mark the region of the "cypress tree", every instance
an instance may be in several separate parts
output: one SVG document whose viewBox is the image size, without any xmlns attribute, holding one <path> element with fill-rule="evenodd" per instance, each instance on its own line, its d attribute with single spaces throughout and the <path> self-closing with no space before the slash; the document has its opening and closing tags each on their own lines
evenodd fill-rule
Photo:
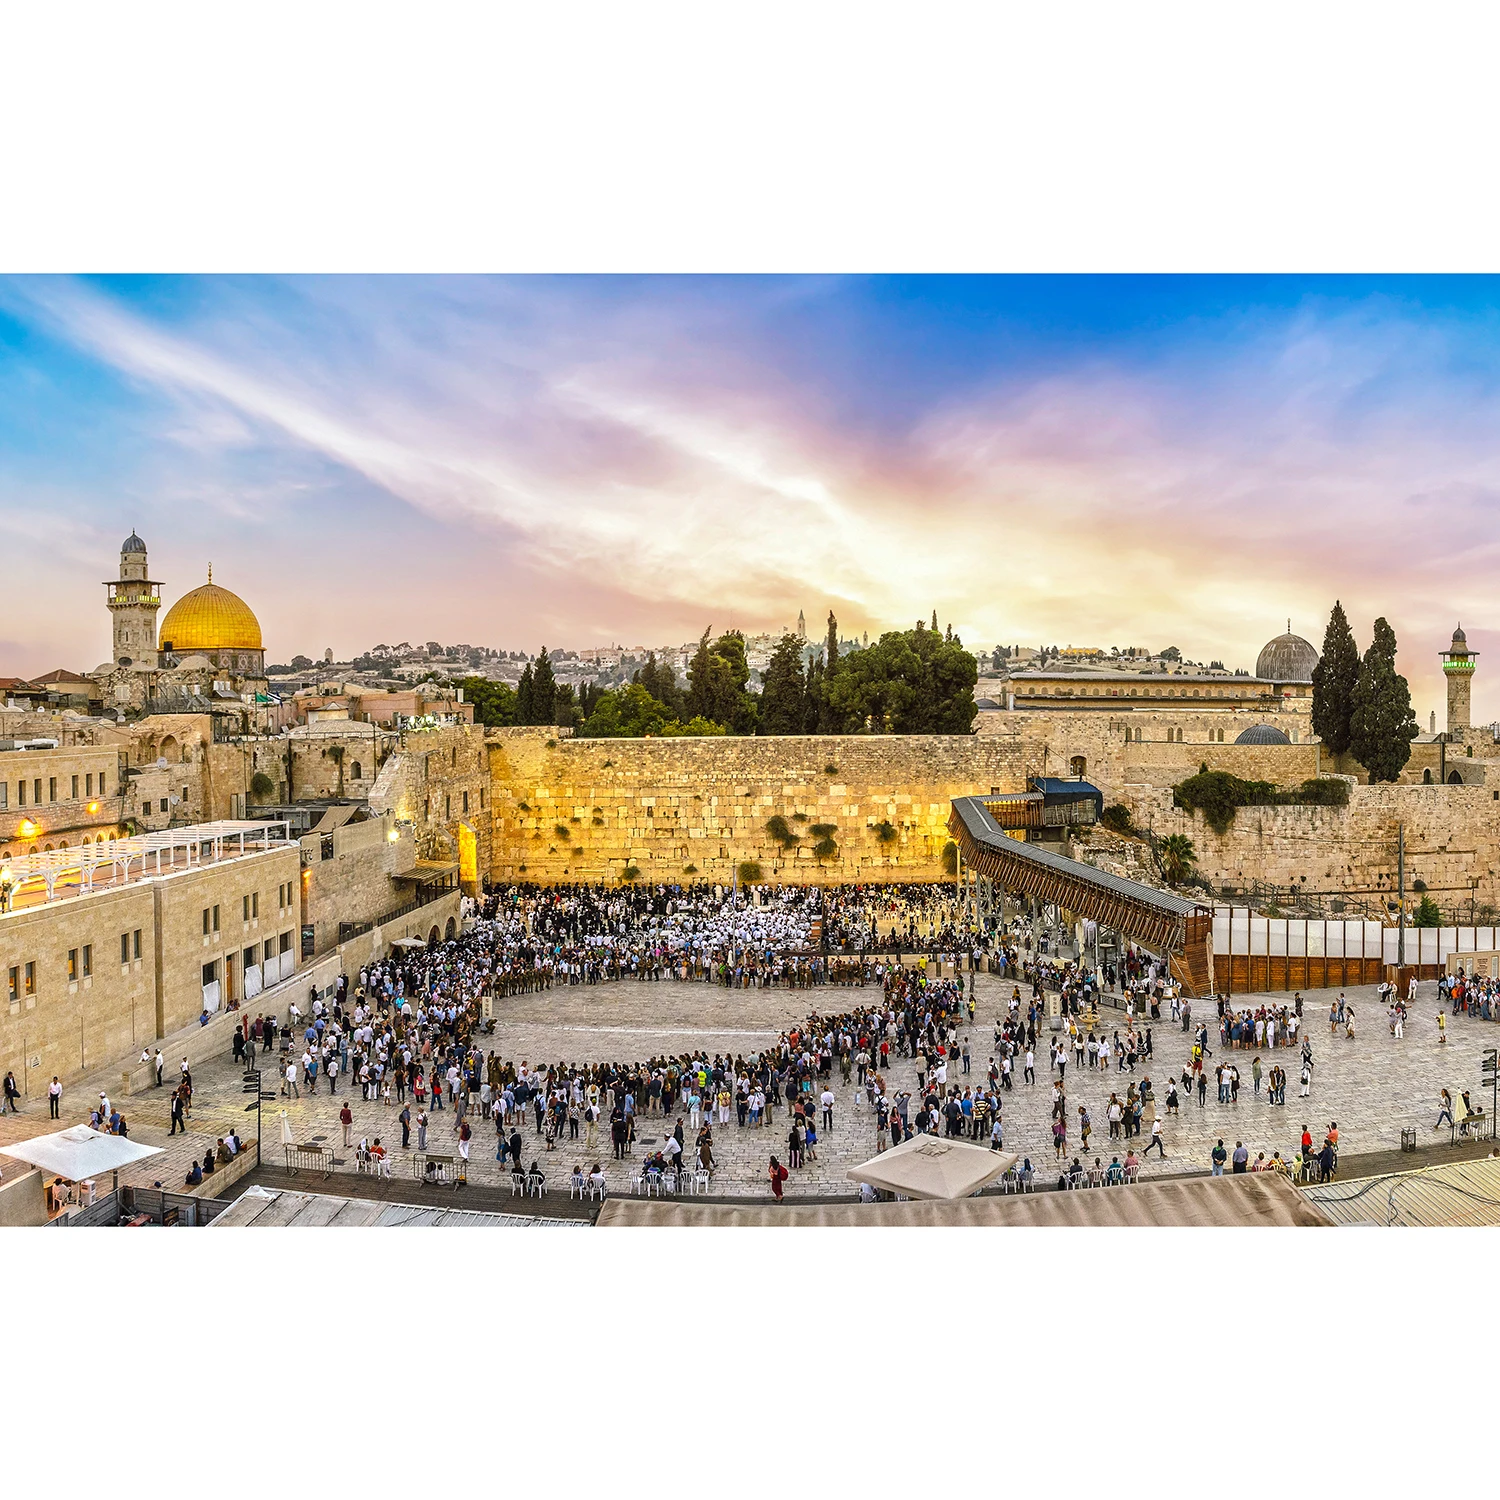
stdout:
<svg viewBox="0 0 1500 1500">
<path fill-rule="evenodd" d="M 1411 742 L 1419 731 L 1411 706 L 1408 681 L 1395 671 L 1396 637 L 1385 618 L 1375 620 L 1373 642 L 1364 657 L 1352 696 L 1349 749 L 1369 772 L 1371 782 L 1394 782 L 1409 759 Z"/>
<path fill-rule="evenodd" d="M 534 680 L 532 665 L 528 662 L 521 675 L 518 685 L 516 698 L 515 721 L 518 725 L 532 725 L 536 723 L 535 712 Z"/>
<path fill-rule="evenodd" d="M 541 725 L 552 725 L 556 723 L 556 683 L 547 650 L 544 646 L 535 664 L 533 676 L 533 695 L 534 723 Z"/>
<path fill-rule="evenodd" d="M 835 614 L 831 609 L 829 613 L 822 668 L 819 684 L 817 732 L 824 734 L 842 733 L 844 726 L 843 716 L 835 709 L 829 699 L 829 690 L 833 679 L 839 672 L 838 629 Z"/>
<path fill-rule="evenodd" d="M 1332 755 L 1340 756 L 1349 751 L 1354 690 L 1360 673 L 1360 658 L 1357 645 L 1340 602 L 1336 601 L 1327 626 L 1321 657 L 1313 672 L 1312 726 Z"/>
<path fill-rule="evenodd" d="M 766 669 L 760 701 L 758 724 L 759 733 L 766 735 L 800 734 L 804 732 L 804 705 L 805 681 L 801 658 L 802 643 L 797 636 L 786 634 L 780 640 Z"/>
</svg>

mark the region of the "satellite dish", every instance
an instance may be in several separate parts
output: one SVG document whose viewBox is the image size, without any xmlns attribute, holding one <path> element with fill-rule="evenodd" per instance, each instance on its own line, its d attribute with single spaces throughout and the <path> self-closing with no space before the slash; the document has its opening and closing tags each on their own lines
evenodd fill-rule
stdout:
<svg viewBox="0 0 1500 1500">
<path fill-rule="evenodd" d="M 169 763 L 165 756 L 157 757 L 155 764 L 157 768 L 165 769 Z"/>
</svg>

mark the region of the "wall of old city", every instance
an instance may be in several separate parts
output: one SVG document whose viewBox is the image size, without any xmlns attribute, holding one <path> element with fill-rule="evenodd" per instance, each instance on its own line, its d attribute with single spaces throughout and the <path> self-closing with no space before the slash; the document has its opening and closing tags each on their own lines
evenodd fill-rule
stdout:
<svg viewBox="0 0 1500 1500">
<path fill-rule="evenodd" d="M 1500 801 L 1493 790 L 1478 786 L 1384 784 L 1375 786 L 1352 784 L 1348 808 L 1304 807 L 1240 808 L 1227 833 L 1217 835 L 1200 815 L 1174 808 L 1169 788 L 1129 787 L 1124 798 L 1134 822 L 1160 836 L 1181 832 L 1193 840 L 1198 871 L 1218 887 L 1226 884 L 1242 890 L 1257 882 L 1285 887 L 1305 884 L 1307 890 L 1379 895 L 1396 888 L 1398 827 L 1405 827 L 1407 889 L 1421 879 L 1444 911 L 1466 909 L 1472 896 L 1477 905 L 1500 905 Z"/>
<path fill-rule="evenodd" d="M 739 862 L 758 862 L 766 879 L 785 881 L 939 879 L 952 796 L 1022 788 L 1022 759 L 1015 745 L 1001 738 L 876 736 L 577 740 L 543 730 L 490 731 L 494 853 L 490 869 L 496 879 L 611 880 L 633 864 L 645 880 L 731 879 Z M 764 826 L 777 813 L 802 837 L 800 847 L 786 855 Z M 813 856 L 812 824 L 833 824 L 838 854 L 824 861 Z M 875 827 L 885 821 L 896 831 L 894 840 L 882 842 Z"/>
<path fill-rule="evenodd" d="M 398 747 L 389 755 L 367 797 L 372 812 L 391 815 L 414 828 L 420 857 L 461 861 L 465 880 L 474 885 L 492 865 L 491 770 L 487 740 L 492 731 L 465 725 L 450 725 L 427 730 L 402 730 Z M 533 730 L 539 744 L 557 731 Z"/>
<path fill-rule="evenodd" d="M 339 942 L 341 924 L 359 925 L 376 921 L 417 895 L 414 886 L 399 884 L 394 877 L 412 870 L 418 857 L 415 828 L 399 823 L 391 814 L 343 825 L 326 835 L 311 833 L 302 837 L 302 921 L 314 928 L 316 953 L 320 954 Z"/>
</svg>

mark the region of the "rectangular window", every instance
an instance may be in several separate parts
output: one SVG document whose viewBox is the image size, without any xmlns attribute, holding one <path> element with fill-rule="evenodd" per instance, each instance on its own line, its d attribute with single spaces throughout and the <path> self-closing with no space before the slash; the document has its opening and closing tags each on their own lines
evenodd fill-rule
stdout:
<svg viewBox="0 0 1500 1500">
<path fill-rule="evenodd" d="M 445 795 L 445 811 L 444 813 L 445 821 L 451 820 L 451 795 Z"/>
<path fill-rule="evenodd" d="M 133 933 L 133 955 L 136 960 L 140 960 L 141 956 L 141 938 L 142 934 L 141 929 L 135 929 Z"/>
<path fill-rule="evenodd" d="M 69 983 L 76 982 L 79 976 L 78 963 L 78 949 L 72 949 L 67 951 L 67 970 Z"/>
<path fill-rule="evenodd" d="M 292 935 L 288 932 L 280 934 L 279 941 L 279 952 L 285 953 L 291 950 L 292 944 Z"/>
<path fill-rule="evenodd" d="M 185 803 L 189 800 L 189 788 L 187 785 L 183 785 L 181 791 L 181 801 Z"/>
<path fill-rule="evenodd" d="M 468 815 L 469 811 L 469 794 L 467 790 L 462 793 L 462 810 L 464 815 Z"/>
<path fill-rule="evenodd" d="M 253 945 L 244 949 L 243 958 L 243 969 L 249 970 L 257 966 L 257 946 Z"/>
<path fill-rule="evenodd" d="M 5 809 L 8 805 L 8 782 L 0 781 L 0 809 Z"/>
<path fill-rule="evenodd" d="M 33 805 L 40 805 L 43 799 L 42 794 L 42 778 L 35 778 L 33 782 Z"/>
<path fill-rule="evenodd" d="M 24 978 L 25 994 L 33 997 L 36 993 L 36 968 L 35 961 L 25 963 L 24 969 Z"/>
<path fill-rule="evenodd" d="M 50 803 L 54 803 L 58 800 L 57 793 L 57 777 L 48 777 L 49 794 L 48 799 Z"/>
<path fill-rule="evenodd" d="M 142 815 L 149 817 L 152 811 L 152 806 L 150 802 L 146 802 L 142 804 Z"/>
<path fill-rule="evenodd" d="M 164 814 L 168 812 L 169 808 L 169 800 L 164 797 L 159 800 L 159 811 Z"/>
<path fill-rule="evenodd" d="M 481 811 L 485 809 L 485 791 L 482 787 L 479 791 L 479 803 Z"/>
<path fill-rule="evenodd" d="M 275 939 L 267 939 L 263 945 L 264 957 L 267 962 L 276 954 Z"/>
<path fill-rule="evenodd" d="M 82 976 L 89 979 L 92 975 L 92 945 L 84 945 L 82 952 Z"/>
<path fill-rule="evenodd" d="M 77 800 L 79 796 L 79 776 L 75 774 L 71 776 L 71 800 Z"/>
<path fill-rule="evenodd" d="M 250 896 L 247 894 L 242 897 L 242 921 L 248 921 L 250 914 Z"/>
<path fill-rule="evenodd" d="M 18 796 L 17 805 L 23 807 L 27 805 L 27 785 L 26 780 L 22 779 L 18 781 L 17 788 Z"/>
<path fill-rule="evenodd" d="M 11 1003 L 18 1003 L 20 996 L 20 966 L 11 966 L 8 971 L 8 998 Z"/>
<path fill-rule="evenodd" d="M 210 930 L 210 908 L 204 908 L 201 913 L 202 927 L 202 935 L 207 936 Z"/>
<path fill-rule="evenodd" d="M 220 906 L 216 903 L 212 908 L 212 928 L 215 933 L 220 932 Z"/>
<path fill-rule="evenodd" d="M 251 894 L 251 914 L 252 918 L 258 918 L 259 912 L 259 900 L 258 891 Z"/>
<path fill-rule="evenodd" d="M 98 792 L 101 797 L 105 795 L 106 791 L 106 776 L 104 772 L 100 772 L 98 778 Z"/>
<path fill-rule="evenodd" d="M 205 989 L 217 980 L 217 962 L 211 962 L 202 966 L 202 984 Z"/>
<path fill-rule="evenodd" d="M 93 782 L 94 778 L 92 773 L 87 773 L 85 779 L 85 796 L 93 797 Z"/>
</svg>

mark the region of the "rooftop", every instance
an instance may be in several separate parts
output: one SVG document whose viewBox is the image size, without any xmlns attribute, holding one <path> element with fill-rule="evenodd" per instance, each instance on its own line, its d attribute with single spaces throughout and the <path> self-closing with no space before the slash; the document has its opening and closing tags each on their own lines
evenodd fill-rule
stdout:
<svg viewBox="0 0 1500 1500">
<path fill-rule="evenodd" d="M 9 888 L 11 913 L 159 878 L 293 844 L 285 821 L 223 820 L 124 838 L 83 843 L 75 847 L 43 851 L 0 861 L 0 887 Z"/>
</svg>

